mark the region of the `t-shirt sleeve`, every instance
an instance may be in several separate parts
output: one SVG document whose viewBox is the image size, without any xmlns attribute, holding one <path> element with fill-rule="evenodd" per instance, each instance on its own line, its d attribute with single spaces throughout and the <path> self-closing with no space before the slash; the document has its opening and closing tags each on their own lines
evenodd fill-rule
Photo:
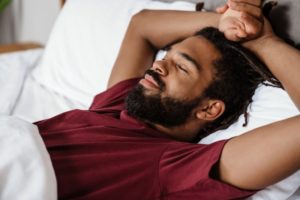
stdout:
<svg viewBox="0 0 300 200">
<path fill-rule="evenodd" d="M 141 78 L 132 78 L 134 79 L 130 79 L 122 81 L 113 86 L 107 90 L 95 96 L 93 101 L 89 109 L 89 110 L 93 111 L 102 110 L 102 111 L 106 109 L 111 110 L 119 110 L 119 111 L 124 109 L 124 101 L 129 91 L 137 84 L 140 79 Z"/>
<path fill-rule="evenodd" d="M 189 144 L 185 145 L 181 144 L 171 146 L 162 154 L 159 165 L 159 173 L 162 196 L 166 199 L 171 200 L 183 199 L 196 200 L 203 200 L 207 199 L 211 200 L 230 199 L 239 199 L 247 197 L 255 193 L 254 191 L 243 190 L 232 186 L 220 181 L 216 180 L 211 177 L 212 170 L 214 166 L 219 160 L 224 146 L 227 141 L 223 140 L 209 145 L 202 145 L 197 144 L 193 145 Z"/>
</svg>

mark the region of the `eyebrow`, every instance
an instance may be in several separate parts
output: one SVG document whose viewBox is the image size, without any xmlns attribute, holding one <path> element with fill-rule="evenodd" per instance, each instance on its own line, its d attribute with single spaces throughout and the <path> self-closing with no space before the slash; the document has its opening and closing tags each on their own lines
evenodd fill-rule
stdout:
<svg viewBox="0 0 300 200">
<path fill-rule="evenodd" d="M 193 64 L 197 69 L 198 70 L 200 70 L 200 66 L 196 60 L 187 54 L 185 53 L 180 53 L 182 52 L 178 53 L 184 58 Z"/>
<path fill-rule="evenodd" d="M 179 55 L 183 57 L 185 59 L 192 63 L 194 67 L 195 66 L 197 69 L 198 70 L 202 69 L 201 68 L 199 63 L 193 58 L 187 54 L 185 53 L 179 52 Z M 164 49 L 164 50 L 168 52 L 172 50 L 172 45 L 168 46 Z"/>
</svg>

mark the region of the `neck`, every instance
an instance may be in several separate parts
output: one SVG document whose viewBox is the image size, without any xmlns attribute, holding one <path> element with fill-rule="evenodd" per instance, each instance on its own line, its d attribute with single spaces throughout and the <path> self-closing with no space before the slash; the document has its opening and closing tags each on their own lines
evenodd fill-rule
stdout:
<svg viewBox="0 0 300 200">
<path fill-rule="evenodd" d="M 202 126 L 203 128 L 203 123 L 193 121 L 189 121 L 182 125 L 174 127 L 166 127 L 159 124 L 150 124 L 153 126 L 159 131 L 165 134 L 170 136 L 175 140 L 187 142 L 191 142 L 196 137 L 200 130 Z"/>
</svg>

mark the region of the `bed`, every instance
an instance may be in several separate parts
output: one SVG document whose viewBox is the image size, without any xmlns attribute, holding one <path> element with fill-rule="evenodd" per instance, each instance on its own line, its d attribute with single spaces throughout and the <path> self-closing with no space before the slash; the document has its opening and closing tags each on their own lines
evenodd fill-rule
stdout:
<svg viewBox="0 0 300 200">
<path fill-rule="evenodd" d="M 30 123 L 32 122 L 51 117 L 62 112 L 76 108 L 83 109 L 88 108 L 94 96 L 105 89 L 111 69 L 127 26 L 132 15 L 145 8 L 150 9 L 162 9 L 195 10 L 195 4 L 190 2 L 166 2 L 146 0 L 117 0 L 111 1 L 89 0 L 69 0 L 65 4 L 55 24 L 46 47 L 38 49 L 0 55 L 0 90 L 1 94 L 0 105 L 0 156 L 5 162 L 0 163 L 0 199 L 56 199 L 56 181 L 50 159 L 35 126 Z M 250 118 L 248 127 L 243 127 L 243 117 L 227 129 L 211 134 L 199 142 L 207 144 L 219 140 L 236 136 L 256 127 L 299 114 L 286 92 L 281 89 L 260 85 L 256 91 L 251 105 L 248 109 Z M 282 200 L 287 199 L 291 200 L 300 199 L 300 170 L 286 179 L 255 194 L 249 200 Z M 294 20 L 290 19 L 289 26 L 280 34 L 296 44 L 300 35 Z M 300 13 L 300 3 L 282 0 L 284 9 L 291 5 L 294 13 Z M 225 1 L 212 1 L 206 0 L 205 9 L 211 10 Z M 277 16 L 283 12 L 275 10 L 272 18 L 278 21 Z M 280 30 L 279 25 L 283 23 L 279 20 L 275 28 Z M 34 148 L 25 148 L 30 146 Z"/>
</svg>

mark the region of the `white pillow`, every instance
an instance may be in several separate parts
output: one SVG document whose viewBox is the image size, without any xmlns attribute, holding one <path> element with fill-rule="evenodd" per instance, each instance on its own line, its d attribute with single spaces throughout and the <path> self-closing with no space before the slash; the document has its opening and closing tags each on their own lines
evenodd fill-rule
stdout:
<svg viewBox="0 0 300 200">
<path fill-rule="evenodd" d="M 131 16 L 144 8 L 153 9 L 168 9 L 191 10 L 195 10 L 195 5 L 187 2 L 165 3 L 156 1 L 144 0 L 115 0 L 111 1 L 91 0 L 68 0 L 56 22 L 48 43 L 46 47 L 43 59 L 40 65 L 34 70 L 33 75 L 36 80 L 49 88 L 70 98 L 80 102 L 86 105 L 90 104 L 95 94 L 105 90 L 112 66 L 115 60 L 122 40 Z"/>
<path fill-rule="evenodd" d="M 207 144 L 220 140 L 227 139 L 231 138 L 251 130 L 255 128 L 297 115 L 300 113 L 288 95 L 283 89 L 277 88 L 270 86 L 266 86 L 262 84 L 256 89 L 253 97 L 253 101 L 248 108 L 249 119 L 247 127 L 243 127 L 244 121 L 244 115 L 241 115 L 236 123 L 232 124 L 228 129 L 218 131 L 208 136 L 200 141 L 200 143 Z"/>
<path fill-rule="evenodd" d="M 144 8 L 153 9 L 165 9 L 194 10 L 195 5 L 187 2 L 165 3 L 156 1 L 144 0 L 115 0 L 111 1 L 91 0 L 68 0 L 57 20 L 49 41 L 46 48 L 42 62 L 32 73 L 37 81 L 58 93 L 89 106 L 94 96 L 105 89 L 113 63 L 116 57 L 128 23 L 132 15 Z M 203 142 L 208 143 L 225 138 L 235 136 L 255 127 L 297 114 L 298 112 L 293 105 L 284 91 L 268 87 L 262 86 L 256 92 L 251 109 L 249 125 L 245 128 L 242 127 L 243 120 L 242 118 L 227 130 L 218 132 L 206 138 Z M 300 173 L 293 175 L 293 179 L 286 179 L 284 184 L 277 184 L 253 196 L 252 199 L 271 199 L 275 196 L 277 200 L 289 198 L 291 192 L 296 190 L 299 185 Z"/>
</svg>

